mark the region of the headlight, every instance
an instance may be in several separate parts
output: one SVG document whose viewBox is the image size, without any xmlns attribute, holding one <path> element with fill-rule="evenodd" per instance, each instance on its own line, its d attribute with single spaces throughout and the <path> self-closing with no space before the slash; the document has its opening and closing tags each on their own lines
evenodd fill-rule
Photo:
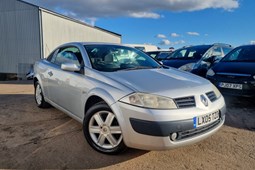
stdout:
<svg viewBox="0 0 255 170">
<path fill-rule="evenodd" d="M 219 90 L 217 89 L 218 88 L 213 85 L 213 90 L 217 98 L 220 98 L 221 94 Z"/>
<path fill-rule="evenodd" d="M 134 93 L 132 94 L 127 96 L 121 99 L 120 101 L 124 103 L 141 107 L 155 109 L 176 109 L 177 107 L 175 103 L 172 99 L 166 97 L 154 95 L 142 93 Z"/>
<path fill-rule="evenodd" d="M 209 76 L 214 76 L 215 74 L 215 72 L 211 69 L 208 70 L 206 75 Z"/>
<path fill-rule="evenodd" d="M 193 68 L 195 64 L 196 63 L 189 63 L 184 65 L 180 67 L 179 66 L 179 70 L 187 71 L 190 72 Z"/>
</svg>

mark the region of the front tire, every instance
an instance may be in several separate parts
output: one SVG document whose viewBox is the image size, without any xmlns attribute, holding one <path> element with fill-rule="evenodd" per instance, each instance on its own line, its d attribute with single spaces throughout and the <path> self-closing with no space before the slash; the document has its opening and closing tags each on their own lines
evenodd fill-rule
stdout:
<svg viewBox="0 0 255 170">
<path fill-rule="evenodd" d="M 83 129 L 84 135 L 87 141 L 91 147 L 97 151 L 98 151 L 105 154 L 117 154 L 123 151 L 127 148 L 123 141 L 122 131 L 120 127 L 116 116 L 112 111 L 109 106 L 105 103 L 98 103 L 91 107 L 87 112 L 84 119 L 83 124 Z"/>
<path fill-rule="evenodd" d="M 50 103 L 49 105 L 44 99 L 44 97 L 42 89 L 40 84 L 38 83 L 40 82 L 36 82 L 35 85 L 35 99 L 36 103 L 39 108 L 46 108 L 50 107 Z"/>
</svg>

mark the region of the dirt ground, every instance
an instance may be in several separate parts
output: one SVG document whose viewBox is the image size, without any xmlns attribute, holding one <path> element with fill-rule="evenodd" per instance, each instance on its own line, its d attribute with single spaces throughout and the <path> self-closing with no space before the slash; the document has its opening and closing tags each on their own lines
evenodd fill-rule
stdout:
<svg viewBox="0 0 255 170">
<path fill-rule="evenodd" d="M 255 99 L 225 97 L 228 110 L 226 117 L 226 122 L 223 128 L 213 136 L 197 144 L 172 150 L 164 151 L 145 151 L 130 149 L 125 153 L 115 156 L 110 156 L 99 153 L 95 151 L 88 145 L 83 136 L 81 124 L 70 118 L 60 111 L 53 108 L 45 109 L 40 109 L 36 107 L 33 96 L 33 87 L 30 83 L 24 82 L 15 83 L 11 82 L 0 82 L 0 168 L 37 169 L 53 168 L 64 169 L 68 168 L 75 169 L 95 169 L 99 168 L 108 169 L 221 169 L 234 169 L 255 170 Z"/>
</svg>

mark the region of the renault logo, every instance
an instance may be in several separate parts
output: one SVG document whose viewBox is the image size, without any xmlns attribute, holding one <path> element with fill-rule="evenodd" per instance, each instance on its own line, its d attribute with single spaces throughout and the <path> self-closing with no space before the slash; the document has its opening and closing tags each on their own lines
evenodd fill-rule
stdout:
<svg viewBox="0 0 255 170">
<path fill-rule="evenodd" d="M 208 105 L 208 101 L 204 95 L 200 95 L 200 99 L 203 104 L 207 107 Z"/>
</svg>

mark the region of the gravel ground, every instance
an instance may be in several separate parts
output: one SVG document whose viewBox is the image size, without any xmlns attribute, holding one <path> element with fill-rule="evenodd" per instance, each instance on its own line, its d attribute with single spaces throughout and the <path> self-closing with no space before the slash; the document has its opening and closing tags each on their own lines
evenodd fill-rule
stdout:
<svg viewBox="0 0 255 170">
<path fill-rule="evenodd" d="M 236 169 L 255 170 L 255 100 L 248 98 L 241 98 L 225 97 L 228 110 L 226 116 L 226 122 L 221 130 L 211 137 L 197 144 L 181 148 L 165 151 L 145 151 L 130 149 L 124 153 L 116 156 L 110 156 L 99 153 L 95 151 L 88 145 L 83 136 L 81 124 L 70 118 L 60 111 L 53 108 L 45 109 L 40 109 L 36 107 L 33 96 L 33 86 L 28 82 L 0 82 L 0 157 L 0 168 L 37 169 L 47 169 L 52 168 L 65 169 L 69 168 L 74 169 L 78 168 L 87 169 L 91 168 L 94 169 L 100 168 L 105 169 L 202 169 Z"/>
</svg>

